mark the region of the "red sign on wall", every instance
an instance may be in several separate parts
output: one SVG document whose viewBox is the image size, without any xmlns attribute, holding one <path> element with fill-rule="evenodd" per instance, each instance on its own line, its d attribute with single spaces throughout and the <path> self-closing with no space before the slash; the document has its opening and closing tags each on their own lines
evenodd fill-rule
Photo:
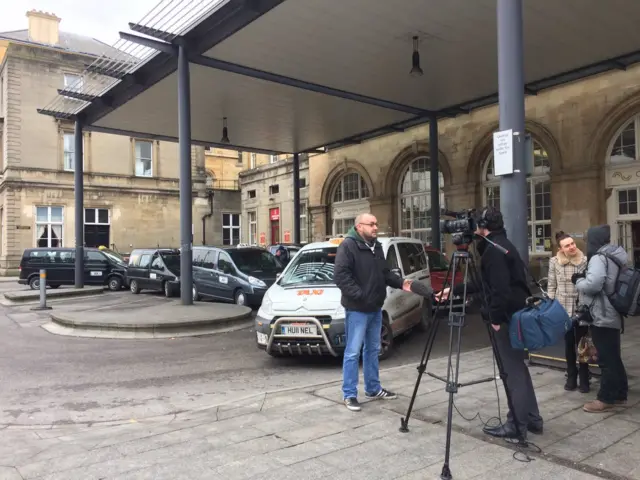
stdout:
<svg viewBox="0 0 640 480">
<path fill-rule="evenodd" d="M 290 243 L 291 241 L 291 234 L 289 230 L 286 230 L 284 233 L 284 243 Z"/>
<path fill-rule="evenodd" d="M 280 216 L 279 208 L 272 208 L 274 209 L 270 209 L 270 220 L 273 221 L 278 221 Z"/>
<path fill-rule="evenodd" d="M 262 233 L 261 231 L 259 239 L 259 243 L 262 245 L 265 245 L 266 243 L 266 235 L 263 231 Z"/>
</svg>

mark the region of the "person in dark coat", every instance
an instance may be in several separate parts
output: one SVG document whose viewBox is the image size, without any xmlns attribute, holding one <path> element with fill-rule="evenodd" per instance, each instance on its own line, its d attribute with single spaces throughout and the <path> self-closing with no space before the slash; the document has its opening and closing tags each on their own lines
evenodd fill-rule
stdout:
<svg viewBox="0 0 640 480">
<path fill-rule="evenodd" d="M 543 432 L 543 420 L 540 415 L 537 400 L 528 367 L 524 361 L 522 352 L 512 348 L 509 335 L 509 324 L 514 313 L 525 307 L 527 298 L 532 296 L 528 286 L 524 263 L 515 247 L 507 237 L 501 212 L 497 209 L 489 206 L 484 208 L 477 221 L 478 227 L 475 233 L 477 239 L 476 248 L 481 258 L 481 277 L 482 285 L 467 285 L 467 293 L 486 293 L 487 308 L 482 311 L 483 318 L 491 323 L 498 351 L 506 374 L 505 385 L 511 397 L 514 411 L 509 410 L 506 423 L 495 427 L 486 427 L 482 430 L 489 435 L 502 438 L 518 438 L 516 426 L 517 422 L 522 440 L 526 439 L 527 431 L 538 434 Z M 448 297 L 450 289 L 447 288 L 435 296 L 437 301 L 443 301 Z M 454 287 L 454 296 L 463 292 L 464 283 Z M 496 248 L 483 237 L 504 248 L 507 254 Z"/>
<path fill-rule="evenodd" d="M 382 309 L 387 293 L 387 286 L 411 292 L 411 281 L 403 279 L 391 272 L 387 264 L 381 244 L 377 240 L 378 223 L 375 216 L 368 214 L 362 214 L 357 217 L 354 225 L 338 248 L 334 269 L 334 280 L 341 292 L 341 303 L 346 313 L 345 323 L 346 345 L 343 360 L 343 399 L 346 407 L 352 411 L 360 411 L 361 407 L 357 399 L 360 351 L 363 350 L 363 366 L 366 397 L 372 399 L 395 399 L 397 395 L 381 386 L 379 378 L 379 357 L 382 322 Z"/>
</svg>

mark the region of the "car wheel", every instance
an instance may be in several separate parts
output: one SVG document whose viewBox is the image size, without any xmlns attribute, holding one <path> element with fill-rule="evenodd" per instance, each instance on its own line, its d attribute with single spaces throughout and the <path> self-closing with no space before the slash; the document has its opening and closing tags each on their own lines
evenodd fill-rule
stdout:
<svg viewBox="0 0 640 480">
<path fill-rule="evenodd" d="M 122 281 L 121 277 L 113 276 L 108 279 L 108 287 L 110 291 L 120 291 L 122 287 Z"/>
<path fill-rule="evenodd" d="M 130 283 L 130 289 L 131 293 L 135 294 L 139 294 L 141 290 L 139 287 L 138 282 L 135 280 L 131 280 Z"/>
<path fill-rule="evenodd" d="M 418 324 L 418 328 L 422 331 L 428 331 L 432 324 L 433 319 L 435 315 L 433 314 L 435 313 L 433 308 L 432 301 L 426 298 L 423 301 L 420 314 L 420 320 Z"/>
<path fill-rule="evenodd" d="M 163 289 L 164 291 L 165 297 L 169 298 L 173 296 L 173 291 L 171 286 L 169 282 L 167 281 L 165 281 L 163 285 Z"/>
<path fill-rule="evenodd" d="M 32 277 L 30 281 L 29 280 L 29 285 L 32 290 L 39 290 L 40 286 L 40 280 L 39 276 L 35 275 L 37 276 Z"/>
<path fill-rule="evenodd" d="M 193 301 L 200 301 L 201 299 L 200 293 L 199 293 L 196 285 L 194 284 L 193 283 L 192 290 L 192 297 Z"/>
<path fill-rule="evenodd" d="M 379 356 L 379 360 L 384 360 L 390 357 L 393 350 L 393 346 L 394 342 L 393 334 L 389 320 L 384 314 L 383 316 L 381 332 L 381 340 Z"/>
<path fill-rule="evenodd" d="M 246 304 L 246 297 L 243 291 L 241 290 L 237 290 L 234 296 L 234 300 L 236 305 L 245 306 Z"/>
</svg>

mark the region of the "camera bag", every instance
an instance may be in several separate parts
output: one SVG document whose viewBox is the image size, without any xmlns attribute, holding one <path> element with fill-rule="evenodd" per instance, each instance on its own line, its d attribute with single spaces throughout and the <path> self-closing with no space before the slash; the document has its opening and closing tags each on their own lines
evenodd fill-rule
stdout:
<svg viewBox="0 0 640 480">
<path fill-rule="evenodd" d="M 637 315 L 638 311 L 638 300 L 640 296 L 640 270 L 627 266 L 614 257 L 606 253 L 597 253 L 614 262 L 618 266 L 619 270 L 616 280 L 613 293 L 607 295 L 611 304 L 619 314 L 624 317 Z M 608 262 L 606 264 L 608 270 Z"/>
<path fill-rule="evenodd" d="M 527 298 L 527 306 L 513 314 L 509 325 L 510 341 L 513 348 L 519 350 L 535 351 L 557 344 L 564 339 L 566 333 L 572 326 L 572 322 L 567 312 L 558 300 L 545 297 L 533 297 Z"/>
</svg>

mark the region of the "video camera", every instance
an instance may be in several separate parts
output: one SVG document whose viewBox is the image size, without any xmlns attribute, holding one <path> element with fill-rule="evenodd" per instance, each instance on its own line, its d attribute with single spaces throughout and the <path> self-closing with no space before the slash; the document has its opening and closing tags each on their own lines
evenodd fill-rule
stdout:
<svg viewBox="0 0 640 480">
<path fill-rule="evenodd" d="M 468 209 L 457 212 L 450 211 L 442 209 L 440 215 L 455 218 L 455 220 L 440 219 L 440 232 L 444 234 L 452 234 L 452 243 L 457 246 L 467 245 L 471 244 L 474 238 L 474 233 L 477 227 L 475 215 L 476 211 L 475 209 Z"/>
</svg>

